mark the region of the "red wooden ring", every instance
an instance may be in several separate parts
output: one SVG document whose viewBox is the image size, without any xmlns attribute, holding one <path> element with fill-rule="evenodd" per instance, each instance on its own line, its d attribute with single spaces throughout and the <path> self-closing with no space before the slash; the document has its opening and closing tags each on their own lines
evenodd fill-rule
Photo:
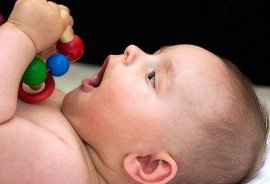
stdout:
<svg viewBox="0 0 270 184">
<path fill-rule="evenodd" d="M 37 93 L 28 93 L 24 91 L 23 86 L 23 82 L 21 81 L 19 86 L 18 97 L 21 100 L 28 103 L 38 103 L 48 98 L 53 92 L 55 87 L 55 83 L 53 77 L 49 75 L 48 75 L 45 81 L 45 86 L 43 90 Z"/>
</svg>

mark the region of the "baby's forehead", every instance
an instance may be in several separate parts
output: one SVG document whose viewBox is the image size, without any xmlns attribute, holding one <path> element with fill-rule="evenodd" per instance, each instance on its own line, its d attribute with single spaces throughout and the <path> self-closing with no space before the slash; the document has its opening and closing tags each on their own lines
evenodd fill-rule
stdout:
<svg viewBox="0 0 270 184">
<path fill-rule="evenodd" d="M 180 101 L 184 106 L 188 107 L 190 106 L 198 108 L 199 111 L 204 111 L 208 109 L 209 111 L 213 111 L 213 107 L 216 107 L 216 109 L 220 109 L 226 100 L 231 96 L 233 86 L 233 82 L 229 79 L 231 78 L 229 69 L 228 68 L 221 58 L 210 52 L 200 47 L 195 46 L 191 45 L 177 45 L 164 48 L 164 53 L 168 54 L 168 58 L 171 59 L 174 66 L 175 74 L 174 82 L 172 90 L 174 97 L 179 98 L 179 101 L 174 101 L 178 103 Z M 204 110 L 200 109 L 204 105 Z"/>
<path fill-rule="evenodd" d="M 162 55 L 168 59 L 172 60 L 175 66 L 176 65 L 193 65 L 199 67 L 197 68 L 206 69 L 208 68 L 206 67 L 215 68 L 215 70 L 221 70 L 226 68 L 222 59 L 215 54 L 203 48 L 198 46 L 185 44 L 181 44 L 181 45 L 168 46 L 162 47 L 159 51 L 155 52 Z"/>
<path fill-rule="evenodd" d="M 228 68 L 224 62 L 223 63 L 222 59 L 213 53 L 203 48 L 193 45 L 181 44 L 183 45 L 179 45 L 169 46 L 161 48 L 160 53 L 163 53 L 165 58 L 171 61 L 175 68 L 178 73 L 189 70 L 190 74 L 192 72 L 196 73 L 207 74 L 208 79 L 212 74 L 212 76 L 217 75 L 217 77 L 220 73 L 222 78 L 224 74 L 224 73 L 228 72 Z"/>
<path fill-rule="evenodd" d="M 197 56 L 214 57 L 218 57 L 215 54 L 201 47 L 195 45 L 185 44 L 178 44 L 180 45 L 167 46 L 161 47 L 159 51 L 157 52 L 162 51 L 167 52 L 172 54 L 173 53 L 181 55 Z"/>
<path fill-rule="evenodd" d="M 162 48 L 157 55 L 161 56 L 162 63 L 171 63 L 173 72 L 172 83 L 173 88 L 180 89 L 176 92 L 190 91 L 194 90 L 198 93 L 206 92 L 204 93 L 218 92 L 225 89 L 225 86 L 230 83 L 230 70 L 222 59 L 216 55 L 209 51 L 200 47 L 192 45 L 176 45 Z"/>
</svg>

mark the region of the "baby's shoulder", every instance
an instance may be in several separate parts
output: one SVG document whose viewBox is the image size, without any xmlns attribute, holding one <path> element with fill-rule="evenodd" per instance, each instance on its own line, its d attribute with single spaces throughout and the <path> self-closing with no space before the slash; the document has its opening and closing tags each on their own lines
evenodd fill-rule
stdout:
<svg viewBox="0 0 270 184">
<path fill-rule="evenodd" d="M 0 170 L 0 183 L 83 183 L 87 183 L 86 180 L 88 173 L 87 169 L 88 169 L 85 152 L 85 149 L 83 144 L 72 127 L 60 111 L 60 104 L 61 98 L 55 93 L 47 102 L 36 105 L 32 105 L 19 102 L 15 116 L 8 121 L 0 125 L 0 168 L 5 168 Z"/>
<path fill-rule="evenodd" d="M 40 103 L 34 104 L 30 104 L 22 102 L 23 101 L 18 101 L 17 109 L 15 114 L 15 118 L 16 117 L 21 119 L 17 121 L 25 121 L 26 124 L 31 124 L 32 126 L 42 130 L 48 133 L 51 133 L 53 137 L 58 137 L 63 140 L 68 141 L 73 138 L 69 136 L 68 137 L 65 135 L 71 135 L 75 132 L 74 131 L 70 124 L 64 116 L 61 111 L 61 106 L 64 95 L 59 91 L 56 90 L 47 100 Z"/>
</svg>

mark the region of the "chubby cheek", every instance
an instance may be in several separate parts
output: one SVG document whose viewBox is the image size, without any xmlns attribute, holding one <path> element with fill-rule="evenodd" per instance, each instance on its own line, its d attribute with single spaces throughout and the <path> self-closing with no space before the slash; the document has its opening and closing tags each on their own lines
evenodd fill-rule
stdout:
<svg viewBox="0 0 270 184">
<path fill-rule="evenodd" d="M 87 136 L 88 141 L 86 142 L 93 144 L 98 143 L 104 145 L 105 141 L 109 143 L 113 140 L 117 142 L 125 138 L 125 133 L 130 132 L 133 126 L 131 122 L 136 121 L 137 118 L 141 116 L 139 113 L 144 112 L 145 104 L 141 103 L 145 101 L 144 97 L 145 93 L 143 93 L 144 89 L 138 84 L 134 84 L 133 80 L 127 78 L 124 80 L 112 80 L 115 82 L 105 82 L 101 88 L 99 88 L 93 101 L 89 105 L 89 113 L 88 118 L 84 125 L 90 132 L 89 133 L 85 132 L 85 136 Z"/>
</svg>

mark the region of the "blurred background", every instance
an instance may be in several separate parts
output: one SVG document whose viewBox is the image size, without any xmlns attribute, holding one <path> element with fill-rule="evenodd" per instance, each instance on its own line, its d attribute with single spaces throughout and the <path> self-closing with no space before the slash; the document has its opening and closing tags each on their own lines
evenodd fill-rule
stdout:
<svg viewBox="0 0 270 184">
<path fill-rule="evenodd" d="M 84 41 L 86 47 L 84 57 L 78 62 L 89 64 L 101 65 L 108 54 L 121 54 L 128 45 L 135 44 L 148 53 L 152 53 L 162 46 L 182 43 L 199 45 L 218 55 L 228 59 L 240 68 L 244 74 L 248 76 L 254 84 L 261 85 L 270 85 L 270 59 L 269 55 L 270 51 L 269 43 L 270 39 L 270 7 L 267 0 L 248 1 L 226 0 L 199 0 L 177 1 L 169 0 L 165 1 L 157 0 L 153 1 L 149 0 L 84 0 L 80 1 L 70 0 L 54 0 L 69 7 L 75 20 L 74 30 Z M 0 13 L 8 16 L 14 4 L 15 0 L 0 0 Z"/>
</svg>

